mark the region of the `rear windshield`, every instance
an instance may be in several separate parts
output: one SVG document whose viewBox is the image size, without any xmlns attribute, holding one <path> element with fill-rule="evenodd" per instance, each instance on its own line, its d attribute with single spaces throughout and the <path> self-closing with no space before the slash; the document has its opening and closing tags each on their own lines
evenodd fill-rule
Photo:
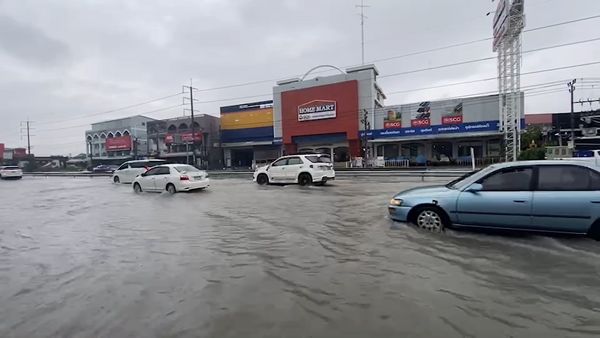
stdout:
<svg viewBox="0 0 600 338">
<path fill-rule="evenodd" d="M 331 163 L 331 159 L 327 156 L 319 156 L 313 155 L 315 156 L 310 155 L 312 156 L 306 156 L 306 159 L 313 163 Z"/>
<path fill-rule="evenodd" d="M 198 169 L 192 166 L 188 165 L 182 165 L 180 166 L 176 166 L 174 167 L 177 171 L 181 173 L 190 172 L 195 172 L 199 171 Z"/>
<path fill-rule="evenodd" d="M 17 170 L 21 169 L 17 166 L 5 166 L 7 167 L 3 167 L 2 169 L 9 170 Z"/>
</svg>

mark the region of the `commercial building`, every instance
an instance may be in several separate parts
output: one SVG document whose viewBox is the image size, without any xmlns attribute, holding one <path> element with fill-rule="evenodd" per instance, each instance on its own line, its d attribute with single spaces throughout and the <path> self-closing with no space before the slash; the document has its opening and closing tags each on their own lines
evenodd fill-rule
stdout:
<svg viewBox="0 0 600 338">
<path fill-rule="evenodd" d="M 373 112 L 376 108 L 382 107 L 385 96 L 376 81 L 378 72 L 374 65 L 366 65 L 360 67 L 350 68 L 344 71 L 331 66 L 322 66 L 314 68 L 302 78 L 297 78 L 281 81 L 273 89 L 273 116 L 274 138 L 275 142 L 281 141 L 283 145 L 283 150 L 286 154 L 316 152 L 330 154 L 335 162 L 348 162 L 351 158 L 361 156 L 361 142 L 359 130 L 364 129 L 364 115 L 368 115 L 367 121 L 372 126 L 375 122 Z M 311 72 L 322 67 L 335 68 L 341 74 L 307 79 Z"/>
<path fill-rule="evenodd" d="M 374 157 L 382 157 L 386 160 L 407 160 L 413 164 L 420 164 L 437 163 L 446 164 L 470 161 L 470 153 L 472 148 L 478 161 L 482 164 L 502 161 L 502 135 L 500 131 L 499 95 L 485 96 L 437 101 L 427 101 L 416 103 L 384 107 L 375 110 L 374 116 L 375 120 L 374 129 L 366 131 L 366 138 L 371 146 Z"/>
<path fill-rule="evenodd" d="M 191 117 L 185 116 L 161 120 L 155 120 L 147 123 L 147 133 L 148 137 L 147 152 L 150 156 L 157 158 L 166 159 L 172 162 L 193 164 L 195 159 L 195 165 L 201 168 L 210 169 L 216 169 L 223 168 L 223 164 L 220 144 L 220 118 L 205 114 L 199 114 L 194 117 L 193 128 L 193 135 Z"/>
<path fill-rule="evenodd" d="M 103 163 L 104 164 L 119 164 L 124 161 L 148 156 L 147 133 L 147 129 L 146 124 L 154 119 L 139 115 L 118 119 L 91 124 L 91 130 L 86 131 L 85 136 L 87 146 L 86 151 L 89 159 L 91 157 L 93 164 Z"/>
<path fill-rule="evenodd" d="M 4 143 L 0 143 L 0 164 L 15 165 L 22 161 L 26 160 L 28 156 L 27 157 L 27 152 L 26 148 L 6 148 Z"/>
<path fill-rule="evenodd" d="M 274 137 L 273 122 L 273 101 L 262 101 L 256 102 L 220 107 L 221 119 L 221 145 L 223 149 L 225 165 L 228 168 L 248 168 L 256 165 L 274 160 L 281 155 L 281 138 L 276 140 Z"/>
</svg>

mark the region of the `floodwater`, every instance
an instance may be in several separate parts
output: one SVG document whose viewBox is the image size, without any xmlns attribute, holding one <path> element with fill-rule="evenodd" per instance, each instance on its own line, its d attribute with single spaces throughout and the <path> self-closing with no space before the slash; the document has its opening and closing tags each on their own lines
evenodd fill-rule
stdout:
<svg viewBox="0 0 600 338">
<path fill-rule="evenodd" d="M 215 179 L 208 191 L 183 194 L 134 194 L 130 186 L 110 184 L 107 178 L 26 178 L 20 181 L 0 181 L 0 337 L 445 337 L 600 337 L 600 243 L 584 238 L 560 238 L 541 236 L 509 236 L 457 231 L 435 234 L 392 222 L 386 218 L 386 203 L 396 191 L 424 184 L 407 178 L 337 180 L 327 187 L 270 186 L 262 188 L 244 179 Z"/>
</svg>

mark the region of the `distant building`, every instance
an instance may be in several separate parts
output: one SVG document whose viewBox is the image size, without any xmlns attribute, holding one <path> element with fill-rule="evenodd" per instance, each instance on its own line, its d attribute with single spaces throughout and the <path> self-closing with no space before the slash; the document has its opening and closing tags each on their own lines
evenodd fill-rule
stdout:
<svg viewBox="0 0 600 338">
<path fill-rule="evenodd" d="M 127 160 L 148 157 L 147 130 L 147 123 L 156 120 L 140 115 L 130 117 L 106 121 L 92 124 L 91 129 L 85 132 L 86 152 L 89 158 L 91 156 L 93 163 L 119 164 Z"/>
<path fill-rule="evenodd" d="M 222 154 L 220 144 L 220 118 L 205 114 L 199 114 L 194 117 L 194 135 L 192 135 L 192 126 L 191 117 L 185 116 L 149 122 L 147 126 L 148 142 L 147 151 L 150 156 L 168 160 L 172 162 L 183 163 L 193 163 L 193 158 L 196 157 L 196 166 L 208 169 L 219 169 L 223 168 Z M 193 150 L 195 146 L 195 157 Z"/>
<path fill-rule="evenodd" d="M 273 101 L 270 100 L 220 107 L 221 119 L 221 144 L 224 155 L 225 167 L 249 168 L 255 165 L 271 161 L 277 159 L 281 154 L 281 138 L 277 142 L 274 138 L 273 121 Z"/>
</svg>

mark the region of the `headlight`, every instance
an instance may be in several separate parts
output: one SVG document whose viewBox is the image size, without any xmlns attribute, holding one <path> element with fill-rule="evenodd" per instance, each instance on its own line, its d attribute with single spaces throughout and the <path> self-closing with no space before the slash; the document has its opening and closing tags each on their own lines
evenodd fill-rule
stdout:
<svg viewBox="0 0 600 338">
<path fill-rule="evenodd" d="M 394 198 L 390 200 L 390 205 L 397 206 L 398 206 L 402 205 L 403 201 L 402 199 L 398 199 Z"/>
</svg>

